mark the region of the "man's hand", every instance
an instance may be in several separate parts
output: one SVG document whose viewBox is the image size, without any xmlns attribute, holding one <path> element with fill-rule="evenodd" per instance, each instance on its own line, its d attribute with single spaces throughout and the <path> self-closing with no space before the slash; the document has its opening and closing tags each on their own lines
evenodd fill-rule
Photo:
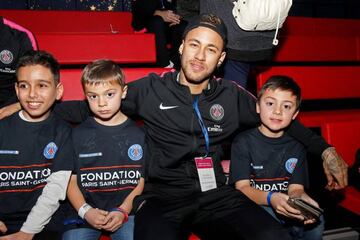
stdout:
<svg viewBox="0 0 360 240">
<path fill-rule="evenodd" d="M 34 236 L 34 234 L 27 233 L 20 231 L 19 232 L 2 237 L 0 237 L 0 240 L 32 240 Z"/>
<path fill-rule="evenodd" d="M 168 10 L 156 10 L 154 14 L 155 15 L 160 16 L 164 21 L 165 22 L 170 23 L 170 27 L 171 26 L 181 23 L 180 22 L 181 17 L 173 12 L 174 11 Z"/>
<path fill-rule="evenodd" d="M 6 224 L 5 226 L 4 222 L 0 221 L 0 232 L 4 234 L 5 232 L 6 234 L 7 229 Z"/>
<path fill-rule="evenodd" d="M 12 104 L 4 107 L 0 109 L 0 119 L 2 119 L 20 110 L 21 108 L 20 104 L 18 102 L 13 104 Z"/>
<path fill-rule="evenodd" d="M 323 165 L 325 174 L 328 182 L 326 187 L 329 191 L 334 189 L 336 190 L 344 188 L 348 185 L 348 173 L 347 175 L 348 166 L 344 160 L 342 158 L 336 151 L 334 147 L 329 147 L 322 153 Z"/>
</svg>

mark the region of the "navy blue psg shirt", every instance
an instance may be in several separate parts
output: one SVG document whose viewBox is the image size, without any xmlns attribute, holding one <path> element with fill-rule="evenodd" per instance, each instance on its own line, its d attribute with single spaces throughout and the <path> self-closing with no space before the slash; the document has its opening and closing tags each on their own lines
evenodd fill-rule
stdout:
<svg viewBox="0 0 360 240">
<path fill-rule="evenodd" d="M 306 152 L 304 146 L 290 136 L 285 133 L 281 138 L 270 138 L 265 136 L 256 128 L 254 128 L 242 133 L 237 136 L 233 142 L 230 166 L 230 176 L 229 183 L 232 184 L 240 180 L 249 179 L 252 187 L 264 191 L 287 192 L 289 184 L 300 184 L 306 186 L 308 185 L 308 178 L 306 158 Z"/>
<path fill-rule="evenodd" d="M 4 222 L 11 230 L 19 230 L 31 209 L 35 204 L 37 199 L 40 195 L 46 183 L 46 179 L 52 172 L 60 170 L 72 170 L 75 157 L 71 139 L 71 129 L 69 125 L 62 120 L 53 115 L 41 122 L 26 122 L 20 118 L 19 113 L 16 113 L 0 121 L 0 220 Z"/>
<path fill-rule="evenodd" d="M 136 187 L 142 174 L 142 169 L 144 157 L 144 134 L 142 130 L 136 126 L 135 122 L 129 119 L 117 126 L 105 126 L 98 123 L 92 118 L 88 118 L 86 121 L 73 130 L 73 140 L 77 157 L 76 166 L 78 185 L 82 192 L 86 200 L 91 206 L 106 210 L 109 210 L 120 205 L 131 191 Z"/>
</svg>

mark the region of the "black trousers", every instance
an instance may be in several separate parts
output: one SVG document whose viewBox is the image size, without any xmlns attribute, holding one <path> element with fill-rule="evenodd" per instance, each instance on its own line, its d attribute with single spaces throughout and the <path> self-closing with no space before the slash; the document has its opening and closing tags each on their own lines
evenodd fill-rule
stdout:
<svg viewBox="0 0 360 240">
<path fill-rule="evenodd" d="M 287 240 L 291 238 L 287 231 L 263 209 L 240 192 L 228 186 L 224 186 L 204 193 L 183 198 L 171 199 L 164 197 L 153 197 L 145 200 L 138 209 L 135 216 L 135 221 L 134 240 L 187 240 L 192 231 L 203 240 L 216 240 L 225 239 L 229 240 L 242 239 L 257 240 L 264 239 L 268 240 L 275 239 Z"/>
<path fill-rule="evenodd" d="M 164 67 L 168 65 L 170 60 L 177 66 L 181 65 L 180 64 L 180 57 L 178 51 L 180 45 L 182 41 L 182 35 L 188 22 L 182 21 L 178 24 L 173 26 L 169 26 L 169 24 L 163 21 L 163 19 L 159 16 L 153 16 L 146 26 L 148 32 L 156 34 L 155 35 L 156 51 L 157 63 L 160 67 Z M 167 46 L 168 42 L 171 45 L 171 49 L 168 49 Z"/>
</svg>

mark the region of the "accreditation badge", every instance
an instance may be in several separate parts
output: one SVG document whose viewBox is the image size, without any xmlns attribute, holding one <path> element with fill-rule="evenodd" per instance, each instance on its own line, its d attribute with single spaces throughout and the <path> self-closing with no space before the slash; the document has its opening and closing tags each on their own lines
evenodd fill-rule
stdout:
<svg viewBox="0 0 360 240">
<path fill-rule="evenodd" d="M 206 158 L 200 157 L 196 157 L 195 160 L 197 170 L 199 178 L 202 193 L 203 192 L 217 188 L 215 175 L 214 170 L 213 161 L 211 157 L 204 157 Z"/>
</svg>

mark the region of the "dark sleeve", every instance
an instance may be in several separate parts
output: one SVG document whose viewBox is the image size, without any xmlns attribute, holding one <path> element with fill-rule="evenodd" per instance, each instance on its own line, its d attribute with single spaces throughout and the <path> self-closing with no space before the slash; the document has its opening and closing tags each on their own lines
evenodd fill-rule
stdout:
<svg viewBox="0 0 360 240">
<path fill-rule="evenodd" d="M 133 1 L 132 10 L 134 15 L 141 16 L 144 18 L 148 18 L 152 16 L 157 9 L 159 0 L 135 0 L 137 1 Z M 167 0 L 163 0 L 165 1 Z"/>
<path fill-rule="evenodd" d="M 239 87 L 238 95 L 238 99 L 239 121 L 241 127 L 251 128 L 256 127 L 260 124 L 260 118 L 257 112 L 256 111 L 256 98 L 248 92 L 245 90 Z"/>
<path fill-rule="evenodd" d="M 302 150 L 300 154 L 299 155 L 298 161 L 296 165 L 293 173 L 290 180 L 290 184 L 300 184 L 307 188 L 309 184 L 308 167 L 307 165 L 306 152 L 305 148 L 302 147 Z"/>
<path fill-rule="evenodd" d="M 90 110 L 86 101 L 66 101 L 55 104 L 54 111 L 55 114 L 64 120 L 70 123 L 78 124 L 86 120 L 91 114 Z"/>
<path fill-rule="evenodd" d="M 232 144 L 231 151 L 230 169 L 229 184 L 235 184 L 237 181 L 246 179 L 250 179 L 251 174 L 251 170 L 250 166 L 251 162 L 250 155 L 248 150 L 247 143 L 246 139 L 240 134 L 234 140 Z"/>
<path fill-rule="evenodd" d="M 324 150 L 330 146 L 322 137 L 316 134 L 308 128 L 301 124 L 299 121 L 295 120 L 291 124 L 287 131 L 287 133 L 293 137 L 305 146 L 309 152 L 316 154 L 320 156 Z"/>
<path fill-rule="evenodd" d="M 132 82 L 127 85 L 128 87 L 126 98 L 122 101 L 121 106 L 121 111 L 126 115 L 130 117 L 134 117 L 138 116 L 138 113 L 143 102 L 148 92 L 151 88 L 152 80 L 152 74 L 149 75 L 149 76 Z M 153 75 L 154 77 L 158 77 L 157 75 Z"/>
<path fill-rule="evenodd" d="M 61 135 L 59 142 L 59 144 L 56 155 L 54 159 L 53 166 L 53 172 L 59 171 L 62 170 L 68 170 L 73 171 L 74 169 L 75 155 L 74 147 L 73 149 L 72 134 L 71 128 L 72 127 L 68 126 L 63 128 L 59 128 L 58 131 L 57 135 Z"/>
<path fill-rule="evenodd" d="M 38 50 L 37 42 L 35 48 L 33 46 L 30 38 L 31 36 L 34 40 L 35 39 L 33 34 L 30 32 L 22 32 L 22 34 L 20 36 L 19 42 L 20 46 L 19 57 L 23 56 L 27 51 L 34 50 Z"/>
</svg>

